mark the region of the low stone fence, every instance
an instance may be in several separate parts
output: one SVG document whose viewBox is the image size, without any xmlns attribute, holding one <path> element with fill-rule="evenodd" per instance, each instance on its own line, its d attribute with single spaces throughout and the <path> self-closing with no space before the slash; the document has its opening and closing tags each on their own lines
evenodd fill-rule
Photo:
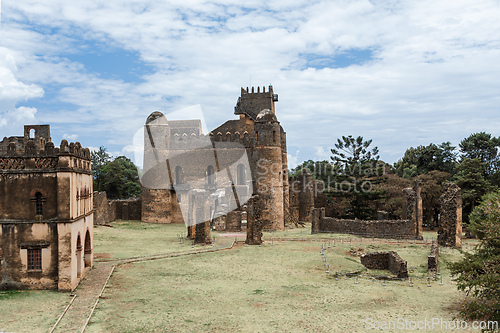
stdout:
<svg viewBox="0 0 500 333">
<path fill-rule="evenodd" d="M 416 235 L 414 228 L 414 223 L 410 220 L 360 220 L 340 219 L 329 217 L 325 217 L 325 211 L 323 207 L 318 209 L 314 209 L 312 215 L 312 228 L 311 233 L 344 233 L 363 236 L 366 237 L 387 238 L 420 239 Z"/>
<path fill-rule="evenodd" d="M 362 264 L 366 267 L 370 269 L 386 269 L 399 278 L 408 278 L 407 262 L 402 259 L 395 251 L 390 251 L 388 252 L 378 252 L 363 254 L 360 258 Z"/>
</svg>

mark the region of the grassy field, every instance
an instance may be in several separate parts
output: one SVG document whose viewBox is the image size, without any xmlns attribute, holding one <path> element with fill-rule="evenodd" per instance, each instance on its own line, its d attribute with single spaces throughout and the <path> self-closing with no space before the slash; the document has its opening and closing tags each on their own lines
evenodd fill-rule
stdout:
<svg viewBox="0 0 500 333">
<path fill-rule="evenodd" d="M 310 227 L 264 234 L 266 241 L 263 246 L 245 246 L 241 244 L 230 250 L 127 264 L 117 266 L 87 330 L 89 332 L 314 332 L 355 332 L 364 331 L 366 320 L 394 321 L 400 318 L 412 321 L 436 318 L 452 320 L 461 297 L 443 264 L 440 271 L 443 281 L 432 281 L 431 287 L 427 287 L 426 265 L 429 246 L 368 240 L 346 235 L 310 235 Z M 114 223 L 114 228 L 100 227 L 95 230 L 94 253 L 109 259 L 161 253 L 189 251 L 209 247 L 196 246 L 193 250 L 189 242 L 179 243 L 178 236 L 186 231 L 183 225 L 161 225 L 129 221 Z M 47 291 L 37 292 L 12 292 L 0 294 L 0 330 L 22 332 L 48 331 L 69 300 L 68 294 Z M 337 281 L 331 271 L 328 275 L 319 250 L 323 244 L 330 269 L 345 272 L 362 269 L 358 255 L 363 252 L 394 250 L 407 262 L 415 286 L 410 288 L 408 282 L 385 282 L 370 278 L 371 271 L 364 271 L 358 279 L 342 276 Z M 457 250 L 441 249 L 441 259 L 453 260 L 459 257 Z M 214 233 L 217 247 L 231 242 L 235 237 L 227 237 Z M 435 233 L 426 233 L 425 238 L 435 238 Z M 295 239 L 302 239 L 307 241 L 291 241 Z"/>
</svg>

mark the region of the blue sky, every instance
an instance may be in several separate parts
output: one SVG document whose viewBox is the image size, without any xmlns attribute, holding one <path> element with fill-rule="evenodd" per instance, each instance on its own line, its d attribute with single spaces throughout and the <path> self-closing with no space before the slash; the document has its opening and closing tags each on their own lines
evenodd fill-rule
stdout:
<svg viewBox="0 0 500 333">
<path fill-rule="evenodd" d="M 57 144 L 64 138 L 95 148 L 103 145 L 114 155 L 134 156 L 133 136 L 151 112 L 159 110 L 167 114 L 190 107 L 202 110 L 209 130 L 229 119 L 235 119 L 233 112 L 241 87 L 273 85 L 279 96 L 277 115 L 287 134 L 290 166 L 308 159 L 318 160 L 328 159 L 336 139 L 344 135 L 364 136 L 379 147 L 381 158 L 391 163 L 401 158 L 406 148 L 448 141 L 455 145 L 472 133 L 484 131 L 500 137 L 500 117 L 497 112 L 500 104 L 500 4 L 496 1 L 394 1 L 376 0 L 314 1 L 308 0 L 269 1 L 251 0 L 242 3 L 234 0 L 204 1 L 198 0 L 168 1 L 110 0 L 105 3 L 95 0 L 75 3 L 62 0 L 20 0 L 2 2 L 1 10 L 0 47 L 0 136 L 22 135 L 24 124 L 47 123 L 51 125 L 53 141 Z"/>
</svg>

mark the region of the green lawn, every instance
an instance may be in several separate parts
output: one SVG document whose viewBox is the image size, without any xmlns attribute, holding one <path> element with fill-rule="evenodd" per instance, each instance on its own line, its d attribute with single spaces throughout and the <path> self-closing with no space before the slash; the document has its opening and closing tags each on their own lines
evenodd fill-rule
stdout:
<svg viewBox="0 0 500 333">
<path fill-rule="evenodd" d="M 461 297 L 442 264 L 440 270 L 444 285 L 439 285 L 440 280 L 432 282 L 432 287 L 427 287 L 426 265 L 429 246 L 417 244 L 367 240 L 348 235 L 310 235 L 310 227 L 264 234 L 264 246 L 246 246 L 241 244 L 230 250 L 125 264 L 117 266 L 86 332 L 358 332 L 364 330 L 366 320 L 395 321 L 399 318 L 414 321 L 436 318 L 452 320 Z M 191 247 L 189 240 L 179 244 L 178 235 L 187 233 L 183 225 L 149 224 L 136 221 L 113 222 L 114 227 L 99 227 L 95 229 L 94 253 L 109 259 L 174 252 L 181 252 L 212 248 L 208 246 Z M 47 291 L 0 292 L 0 330 L 20 332 L 47 332 L 70 300 L 69 294 Z M 332 271 L 349 272 L 363 269 L 355 253 L 394 250 L 407 262 L 415 287 L 409 287 L 408 281 L 383 283 L 370 277 L 370 271 L 364 271 L 358 279 L 342 276 L 338 281 L 332 273 L 327 274 L 320 251 L 321 245 L 325 246 L 325 254 Z M 235 237 L 223 237 L 221 233 L 215 233 L 215 247 L 229 245 Z M 458 257 L 458 250 L 441 249 L 441 258 L 452 260 Z M 435 239 L 435 233 L 426 233 L 424 238 Z M 304 238 L 308 241 L 290 241 Z"/>
</svg>

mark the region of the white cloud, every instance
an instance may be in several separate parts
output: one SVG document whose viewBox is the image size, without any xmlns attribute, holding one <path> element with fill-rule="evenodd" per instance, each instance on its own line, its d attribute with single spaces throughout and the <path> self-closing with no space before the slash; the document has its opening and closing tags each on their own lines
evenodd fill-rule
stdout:
<svg viewBox="0 0 500 333">
<path fill-rule="evenodd" d="M 143 125 L 148 114 L 157 109 L 165 113 L 195 104 L 202 104 L 209 131 L 231 117 L 241 86 L 273 84 L 280 98 L 277 108 L 278 117 L 286 131 L 289 145 L 300 148 L 300 159 L 324 158 L 338 137 L 345 135 L 362 135 L 379 147 L 382 159 L 392 162 L 402 156 L 406 147 L 450 141 L 455 145 L 472 132 L 485 130 L 500 136 L 500 120 L 497 114 L 500 66 L 500 41 L 492 31 L 500 31 L 500 9 L 496 1 L 429 1 L 407 2 L 374 0 L 340 1 L 246 1 L 244 7 L 237 0 L 148 2 L 133 0 L 100 2 L 96 0 L 81 2 L 24 0 L 4 4 L 0 56 L 0 112 L 20 112 L 17 103 L 43 96 L 44 90 L 53 92 L 45 108 L 38 107 L 37 117 L 54 125 L 56 133 L 77 133 L 92 146 L 113 145 L 113 150 L 131 154 L 132 133 Z M 141 61 L 154 68 L 154 73 L 144 73 L 142 82 L 128 82 L 91 72 L 81 64 L 69 60 L 69 54 L 85 55 L 85 41 L 138 53 Z M 350 49 L 368 49 L 373 50 L 374 58 L 362 64 L 341 68 L 306 68 L 310 54 L 333 58 Z M 297 154 L 289 159 L 290 164 L 301 162 Z M 51 111 L 52 104 L 59 107 Z"/>
<path fill-rule="evenodd" d="M 63 133 L 63 139 L 65 139 L 71 141 L 76 141 L 78 139 L 78 135 L 76 134 L 69 134 L 65 133 L 64 135 Z"/>
</svg>

